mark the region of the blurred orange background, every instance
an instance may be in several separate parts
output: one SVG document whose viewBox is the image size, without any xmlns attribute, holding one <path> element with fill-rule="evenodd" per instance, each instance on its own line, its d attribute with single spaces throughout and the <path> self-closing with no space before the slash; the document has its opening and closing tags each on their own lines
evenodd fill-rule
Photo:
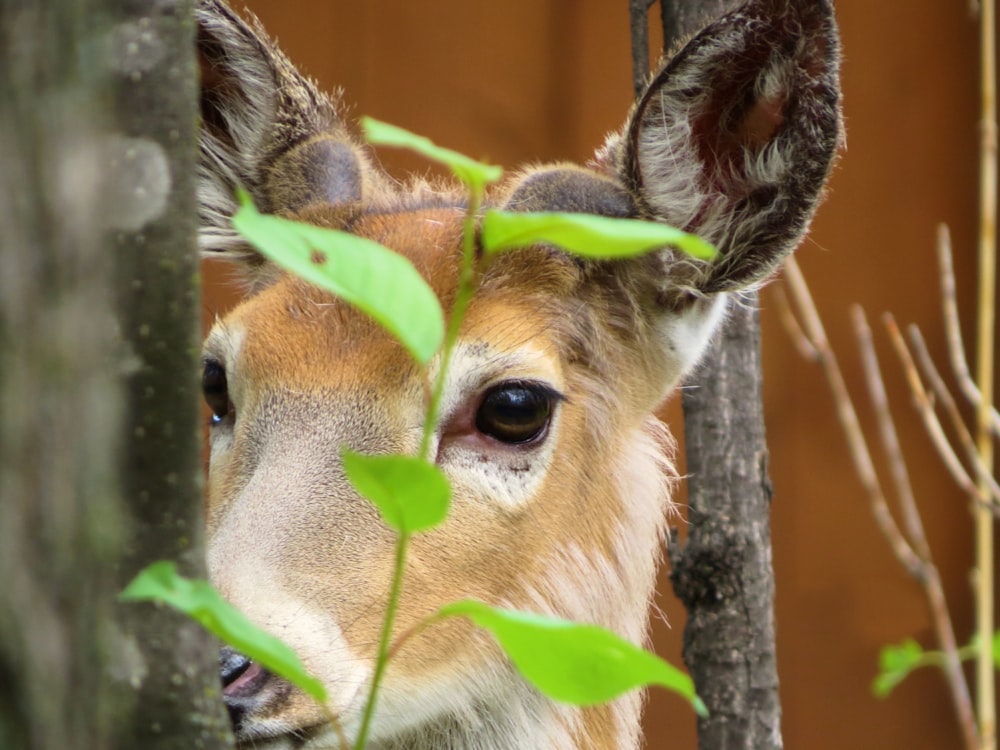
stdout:
<svg viewBox="0 0 1000 750">
<path fill-rule="evenodd" d="M 939 366 L 946 363 L 933 235 L 939 221 L 951 225 L 967 351 L 973 351 L 977 158 L 977 30 L 966 4 L 922 0 L 840 0 L 837 7 L 844 48 L 843 85 L 849 145 L 835 171 L 826 201 L 797 256 L 815 296 L 867 430 L 875 435 L 848 315 L 849 304 L 861 303 L 876 326 L 882 311 L 892 311 L 901 324 L 918 323 Z M 294 62 L 326 88 L 343 87 L 356 115 L 366 114 L 407 128 L 460 151 L 509 167 L 529 161 L 587 160 L 607 132 L 621 125 L 631 101 L 628 5 L 624 0 L 511 0 L 502 3 L 315 0 L 251 0 L 250 7 Z M 766 412 L 771 459 L 779 664 L 786 748 L 958 748 L 961 741 L 942 677 L 932 669 L 915 673 L 884 702 L 871 697 L 879 646 L 911 637 L 930 647 L 934 638 L 922 592 L 895 561 L 875 526 L 865 496 L 853 471 L 829 393 L 818 367 L 797 354 L 779 321 L 773 289 L 762 295 Z M 876 330 L 876 341 L 904 451 L 961 642 L 972 632 L 971 569 L 973 538 L 967 503 L 947 476 L 916 415 L 900 368 L 882 330 Z M 648 748 L 696 748 L 694 717 L 681 700 L 655 693 L 646 712 Z M 663 570 L 659 603 L 669 622 L 655 622 L 657 651 L 679 664 L 684 615 Z M 206 263 L 205 320 L 222 313 L 236 300 L 225 267 Z M 396 175 L 427 166 L 412 156 L 384 151 L 379 158 Z M 678 432 L 682 430 L 676 400 L 664 412 Z"/>
</svg>

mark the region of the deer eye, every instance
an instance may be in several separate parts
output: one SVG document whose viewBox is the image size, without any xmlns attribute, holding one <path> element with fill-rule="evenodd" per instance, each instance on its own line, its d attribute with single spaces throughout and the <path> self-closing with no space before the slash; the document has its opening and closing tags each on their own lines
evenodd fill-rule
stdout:
<svg viewBox="0 0 1000 750">
<path fill-rule="evenodd" d="M 216 426 L 233 411 L 233 406 L 229 398 L 226 372 L 222 364 L 215 360 L 205 360 L 202 381 L 203 396 L 212 413 L 211 423 Z"/>
<path fill-rule="evenodd" d="M 561 394 L 546 386 L 539 383 L 512 381 L 497 385 L 486 392 L 476 413 L 475 426 L 479 432 L 506 444 L 524 444 L 539 440 L 546 434 L 555 405 L 562 398 Z"/>
</svg>

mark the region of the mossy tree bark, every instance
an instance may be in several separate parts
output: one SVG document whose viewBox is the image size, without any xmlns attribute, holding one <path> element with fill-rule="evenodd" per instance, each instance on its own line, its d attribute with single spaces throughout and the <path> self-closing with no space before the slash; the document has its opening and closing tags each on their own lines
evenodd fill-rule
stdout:
<svg viewBox="0 0 1000 750">
<path fill-rule="evenodd" d="M 782 747 L 773 607 L 774 589 L 770 537 L 770 489 L 761 399 L 761 370 L 757 295 L 745 295 L 733 309 L 723 329 L 683 393 L 689 505 L 689 532 L 683 545 L 675 537 L 669 550 L 672 584 L 687 611 L 683 651 L 685 662 L 709 711 L 708 718 L 698 720 L 699 750 L 776 750 Z M 666 50 L 697 30 L 706 22 L 738 4 L 732 0 L 660 0 Z M 637 92 L 646 74 L 648 13 L 654 0 L 631 0 L 634 78 Z"/>
<path fill-rule="evenodd" d="M 197 100 L 190 0 L 48 0 L 44 3 L 9 0 L 0 7 L 0 335 L 0 695 L 0 748 L 220 748 L 232 745 L 219 693 L 215 644 L 194 625 L 158 608 L 115 603 L 117 592 L 145 563 L 162 558 L 177 559 L 188 574 L 202 575 L 199 436 L 197 404 L 197 313 L 194 186 Z"/>
</svg>

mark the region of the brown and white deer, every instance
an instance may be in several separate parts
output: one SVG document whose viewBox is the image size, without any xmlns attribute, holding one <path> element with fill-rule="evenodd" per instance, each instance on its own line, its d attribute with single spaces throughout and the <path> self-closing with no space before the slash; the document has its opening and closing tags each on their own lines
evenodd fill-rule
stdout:
<svg viewBox="0 0 1000 750">
<path fill-rule="evenodd" d="M 399 633 L 450 600 L 468 598 L 605 626 L 634 641 L 643 643 L 672 487 L 671 439 L 653 413 L 701 354 L 725 313 L 728 296 L 764 281 L 801 238 L 814 212 L 840 138 L 837 35 L 830 0 L 751 0 L 695 35 L 657 71 L 620 133 L 612 134 L 587 168 L 564 164 L 534 167 L 511 176 L 488 197 L 488 204 L 518 211 L 566 211 L 660 220 L 702 235 L 722 250 L 717 263 L 698 262 L 668 249 L 638 259 L 586 263 L 545 245 L 502 255 L 482 274 L 458 342 L 434 439 L 434 456 L 454 486 L 453 510 L 443 526 L 413 540 L 397 627 Z M 250 292 L 244 302 L 214 326 L 204 345 L 204 392 L 213 415 L 207 509 L 209 571 L 214 584 L 251 618 L 289 643 L 330 691 L 329 707 L 352 736 L 367 691 L 393 562 L 394 535 L 345 479 L 339 451 L 414 452 L 426 404 L 424 376 L 400 345 L 361 312 L 264 262 L 231 228 L 235 186 L 244 185 L 261 209 L 376 240 L 411 259 L 449 310 L 456 289 L 464 195 L 417 181 L 402 186 L 384 176 L 338 115 L 338 106 L 293 67 L 256 24 L 243 21 L 219 0 L 197 1 L 203 118 L 200 175 L 201 242 L 205 252 L 242 263 Z M 523 681 L 491 639 L 459 621 L 426 630 L 401 649 L 389 667 L 370 743 L 376 748 L 516 750 L 638 747 L 641 695 L 634 694 L 602 707 L 579 709 L 551 703 Z M 230 650 L 223 650 L 224 694 L 242 744 L 260 748 L 337 747 L 323 711 L 299 691 Z"/>
</svg>

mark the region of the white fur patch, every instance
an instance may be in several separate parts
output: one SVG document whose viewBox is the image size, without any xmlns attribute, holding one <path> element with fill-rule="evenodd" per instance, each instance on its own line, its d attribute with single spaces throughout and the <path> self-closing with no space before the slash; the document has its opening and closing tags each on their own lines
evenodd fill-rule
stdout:
<svg viewBox="0 0 1000 750">
<path fill-rule="evenodd" d="M 254 554 L 253 546 L 244 538 L 226 541 L 224 531 L 213 542 L 208 558 L 211 577 L 223 589 L 227 599 L 236 606 L 251 620 L 289 645 L 304 659 L 307 670 L 322 680 L 328 692 L 328 706 L 336 714 L 345 712 L 356 699 L 362 686 L 366 684 L 371 672 L 371 664 L 355 655 L 341 628 L 329 613 L 312 602 L 291 593 L 274 572 Z M 271 721 L 257 719 L 254 727 L 266 734 L 271 730 L 288 730 L 279 724 L 271 726 Z M 233 550 L 246 550 L 246 554 L 232 555 Z M 242 537 L 239 528 L 234 533 Z"/>
<path fill-rule="evenodd" d="M 672 461 L 674 443 L 664 425 L 652 416 L 646 423 L 621 442 L 613 482 L 622 510 L 614 535 L 613 554 L 610 558 L 572 543 L 564 547 L 555 558 L 546 561 L 547 577 L 527 587 L 531 610 L 580 622 L 596 624 L 609 629 L 639 645 L 647 645 L 648 611 L 655 589 L 656 573 L 663 549 L 667 517 L 672 506 L 671 495 L 677 476 Z M 639 724 L 643 699 L 642 692 L 632 692 L 611 703 L 613 719 L 618 733 L 616 748 L 631 750 L 639 746 Z"/>
<path fill-rule="evenodd" d="M 697 299 L 686 309 L 679 313 L 664 315 L 658 318 L 656 323 L 657 333 L 663 344 L 668 357 L 668 367 L 664 370 L 674 374 L 674 378 L 665 384 L 666 388 L 664 396 L 676 386 L 678 380 L 693 370 L 702 357 L 719 326 L 725 317 L 728 304 L 728 295 L 720 294 L 706 299 Z"/>
</svg>

